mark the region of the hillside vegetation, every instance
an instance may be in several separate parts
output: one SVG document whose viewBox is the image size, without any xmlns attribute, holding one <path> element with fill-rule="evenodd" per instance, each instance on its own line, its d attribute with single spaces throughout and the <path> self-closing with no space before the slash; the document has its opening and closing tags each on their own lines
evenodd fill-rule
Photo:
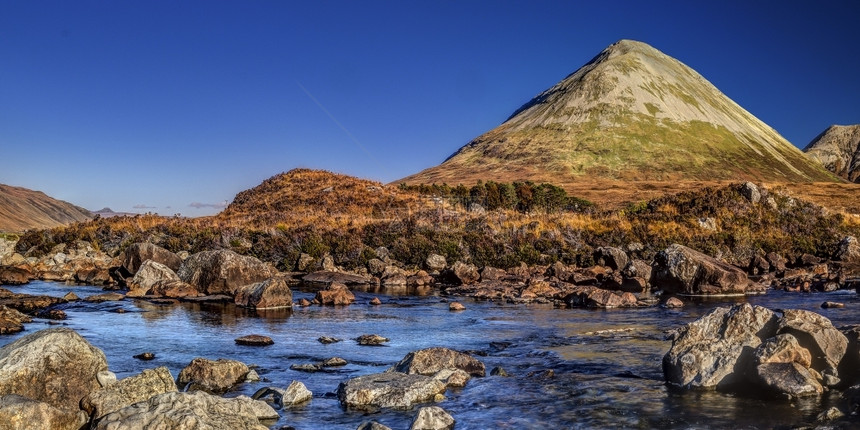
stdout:
<svg viewBox="0 0 860 430">
<path fill-rule="evenodd" d="M 783 189 L 761 190 L 761 200 L 755 203 L 742 195 L 740 183 L 679 193 L 610 210 L 599 208 L 520 211 L 516 209 L 472 210 L 456 200 L 321 171 L 296 170 L 270 178 L 258 187 L 237 195 L 233 203 L 218 216 L 192 219 L 146 215 L 98 219 L 61 228 L 31 231 L 23 235 L 17 246 L 19 252 L 35 255 L 48 252 L 60 242 L 74 247 L 82 239 L 114 256 L 131 243 L 149 240 L 174 252 L 226 248 L 274 263 L 280 270 L 292 270 L 300 254 L 305 253 L 317 259 L 330 254 L 337 264 L 348 268 L 360 267 L 376 256 L 376 247 L 386 246 L 395 260 L 419 266 L 430 253 L 439 253 L 451 261 L 459 260 L 505 268 L 521 264 L 547 264 L 557 261 L 590 266 L 593 249 L 599 246 L 624 246 L 639 242 L 641 255 L 649 255 L 673 243 L 681 243 L 743 266 L 756 253 L 774 251 L 790 257 L 806 253 L 829 257 L 845 235 L 860 236 L 860 217 L 827 209 L 791 196 Z"/>
<path fill-rule="evenodd" d="M 85 209 L 60 200 L 52 198 L 41 192 L 18 187 L 0 184 L 0 232 L 22 232 L 27 229 L 40 228 L 48 228 L 86 220 L 92 217 L 91 213 Z"/>
</svg>

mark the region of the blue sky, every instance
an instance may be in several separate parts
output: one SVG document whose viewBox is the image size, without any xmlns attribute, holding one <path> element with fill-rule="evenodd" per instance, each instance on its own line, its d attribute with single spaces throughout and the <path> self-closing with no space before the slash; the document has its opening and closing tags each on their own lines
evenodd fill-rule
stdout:
<svg viewBox="0 0 860 430">
<path fill-rule="evenodd" d="M 856 1 L 676 1 L 563 2 L 559 1 L 116 1 L 9 1 L 0 1 L 0 182 L 35 189 L 90 209 L 193 215 L 217 213 L 219 205 L 270 176 L 297 167 L 318 168 L 388 182 L 435 165 L 473 138 L 503 122 L 517 107 L 581 66 L 608 45 L 622 38 L 641 40 L 693 67 L 730 97 L 801 148 L 829 125 L 860 123 L 860 2 Z"/>
</svg>

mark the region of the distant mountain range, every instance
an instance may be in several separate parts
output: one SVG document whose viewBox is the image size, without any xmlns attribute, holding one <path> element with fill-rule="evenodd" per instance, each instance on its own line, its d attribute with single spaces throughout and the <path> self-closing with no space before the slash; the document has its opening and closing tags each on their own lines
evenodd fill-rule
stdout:
<svg viewBox="0 0 860 430">
<path fill-rule="evenodd" d="M 0 184 L 0 232 L 19 232 L 33 228 L 50 228 L 92 218 L 92 212 L 64 201 L 58 200 L 48 196 L 42 192 L 19 187 Z"/>
<path fill-rule="evenodd" d="M 860 183 L 860 125 L 851 125 L 847 126 L 833 125 L 816 137 L 804 150 L 809 156 L 818 161 L 827 169 L 843 179 L 856 183 Z"/>
<path fill-rule="evenodd" d="M 511 181 L 526 180 L 565 183 L 601 180 L 626 181 L 679 181 L 748 180 L 772 182 L 798 182 L 839 181 L 836 177 L 811 160 L 774 130 L 730 99 L 694 70 L 675 59 L 642 42 L 622 40 L 611 45 L 586 64 L 518 109 L 501 125 L 469 142 L 441 164 L 395 182 L 416 183 L 473 183 L 479 180 Z"/>
</svg>

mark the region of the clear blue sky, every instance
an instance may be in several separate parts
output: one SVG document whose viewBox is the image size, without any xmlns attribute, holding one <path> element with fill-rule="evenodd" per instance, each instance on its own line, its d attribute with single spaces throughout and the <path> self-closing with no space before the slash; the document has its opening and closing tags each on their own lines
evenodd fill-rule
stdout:
<svg viewBox="0 0 860 430">
<path fill-rule="evenodd" d="M 608 45 L 622 38 L 641 40 L 693 67 L 729 96 L 801 148 L 829 125 L 860 123 L 860 2 L 856 1 L 606 1 L 199 1 L 5 1 L 0 1 L 0 182 L 35 189 L 93 210 L 109 205 L 113 210 L 192 215 L 215 213 L 218 205 L 268 177 L 296 167 L 320 168 L 388 182 L 437 164 L 473 138 L 499 124 L 518 107 L 586 62 Z"/>
</svg>

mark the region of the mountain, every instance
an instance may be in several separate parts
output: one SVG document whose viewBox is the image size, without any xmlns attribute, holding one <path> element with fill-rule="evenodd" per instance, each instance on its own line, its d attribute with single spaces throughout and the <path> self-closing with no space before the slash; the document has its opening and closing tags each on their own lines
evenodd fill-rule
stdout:
<svg viewBox="0 0 860 430">
<path fill-rule="evenodd" d="M 123 212 L 114 212 L 110 207 L 106 207 L 99 210 L 91 212 L 93 216 L 99 215 L 102 218 L 106 218 L 122 216 L 132 216 L 139 215 L 135 213 Z"/>
<path fill-rule="evenodd" d="M 836 181 L 835 177 L 812 161 L 770 127 L 739 106 L 691 68 L 642 42 L 622 40 L 611 45 L 578 70 L 516 110 L 503 124 L 468 143 L 441 164 L 395 182 L 418 183 L 470 183 L 479 180 L 527 180 L 566 183 L 600 180 L 624 181 L 747 180 L 778 182 Z"/>
<path fill-rule="evenodd" d="M 9 232 L 20 232 L 28 229 L 39 228 L 49 228 L 90 219 L 93 215 L 87 210 L 64 201 L 54 199 L 41 192 L 18 187 L 0 184 L 0 231 Z"/>
<path fill-rule="evenodd" d="M 804 150 L 810 157 L 818 161 L 828 170 L 842 178 L 855 183 L 860 183 L 860 125 L 851 125 L 847 126 L 833 125 L 816 137 Z"/>
</svg>

